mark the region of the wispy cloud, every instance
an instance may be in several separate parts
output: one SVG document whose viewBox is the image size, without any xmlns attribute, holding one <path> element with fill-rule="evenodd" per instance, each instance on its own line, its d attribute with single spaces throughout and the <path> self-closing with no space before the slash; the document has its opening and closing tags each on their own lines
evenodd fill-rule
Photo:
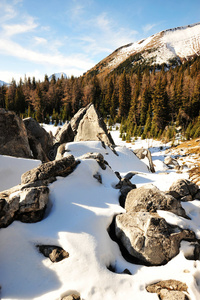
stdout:
<svg viewBox="0 0 200 300">
<path fill-rule="evenodd" d="M 5 34 L 8 37 L 18 34 L 20 34 L 28 32 L 34 30 L 37 26 L 38 28 L 38 24 L 36 24 L 33 17 L 29 16 L 27 18 L 26 16 L 26 21 L 22 23 L 14 24 L 3 24 L 2 27 L 4 36 Z"/>
<path fill-rule="evenodd" d="M 142 28 L 144 33 L 146 34 L 150 32 L 148 31 L 150 31 L 155 27 L 159 25 L 161 23 L 157 24 L 159 23 L 155 23 L 151 24 L 145 24 L 147 25 L 143 26 L 143 28 Z"/>
</svg>

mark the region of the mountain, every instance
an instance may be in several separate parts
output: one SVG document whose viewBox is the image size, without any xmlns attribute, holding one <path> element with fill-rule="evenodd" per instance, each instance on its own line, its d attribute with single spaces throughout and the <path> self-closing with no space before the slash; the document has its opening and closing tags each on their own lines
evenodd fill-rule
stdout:
<svg viewBox="0 0 200 300">
<path fill-rule="evenodd" d="M 53 75 L 55 75 L 56 80 L 61 79 L 63 75 L 63 78 L 67 78 L 67 75 L 63 72 L 59 72 L 61 73 L 55 73 L 50 76 L 49 77 L 49 82 L 51 80 Z"/>
<path fill-rule="evenodd" d="M 1 80 L 0 81 L 0 87 L 4 85 L 9 85 L 9 84 Z"/>
<path fill-rule="evenodd" d="M 159 65 L 165 64 L 169 65 L 176 65 L 189 59 L 195 56 L 200 55 L 200 23 L 195 24 L 166 30 L 158 33 L 147 38 L 121 47 L 117 49 L 111 54 L 107 57 L 101 61 L 94 67 L 85 74 L 98 74 L 105 75 L 115 70 L 120 69 L 132 70 L 137 64 L 144 65 L 148 65 L 150 66 L 158 64 Z"/>
</svg>

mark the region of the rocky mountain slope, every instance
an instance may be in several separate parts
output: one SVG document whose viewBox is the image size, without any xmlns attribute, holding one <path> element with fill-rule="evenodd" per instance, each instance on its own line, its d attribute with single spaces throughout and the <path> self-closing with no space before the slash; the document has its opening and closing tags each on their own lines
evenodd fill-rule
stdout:
<svg viewBox="0 0 200 300">
<path fill-rule="evenodd" d="M 105 75 L 111 72 L 120 66 L 128 68 L 132 68 L 136 64 L 142 64 L 151 65 L 158 64 L 160 65 L 164 63 L 168 65 L 173 65 L 184 61 L 195 56 L 200 54 L 200 22 L 195 24 L 166 30 L 158 33 L 147 38 L 121 47 L 117 49 L 111 54 L 100 62 L 86 74 L 100 74 Z"/>
</svg>

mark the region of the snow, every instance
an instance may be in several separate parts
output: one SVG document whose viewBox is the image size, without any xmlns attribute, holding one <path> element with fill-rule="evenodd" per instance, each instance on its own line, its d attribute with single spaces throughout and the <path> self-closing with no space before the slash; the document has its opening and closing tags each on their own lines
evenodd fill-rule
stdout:
<svg viewBox="0 0 200 300">
<path fill-rule="evenodd" d="M 166 30 L 158 33 L 143 40 L 141 40 L 123 47 L 119 48 L 119 50 L 114 52 L 114 58 L 109 62 L 108 67 L 111 67 L 115 68 L 121 63 L 129 57 L 130 55 L 142 52 L 146 50 L 150 49 L 151 53 L 145 52 L 142 54 L 145 59 L 149 59 L 154 58 L 154 64 L 160 64 L 169 62 L 169 60 L 175 58 L 175 57 L 186 58 L 190 57 L 196 54 L 199 55 L 200 39 L 200 22 L 192 25 Z"/>
<path fill-rule="evenodd" d="M 6 156 L 0 155 L 0 191 L 8 189 L 12 187 L 21 183 L 21 175 L 27 171 L 38 166 L 41 162 L 37 160 L 35 160 L 20 158 Z"/>
<path fill-rule="evenodd" d="M 160 150 L 161 143 L 150 140 L 137 140 L 133 145 L 123 142 L 118 138 L 119 132 L 111 131 L 112 135 L 117 145 L 116 150 L 118 156 L 107 147 L 103 148 L 100 142 L 84 142 L 68 143 L 66 147 L 66 154 L 72 154 L 81 162 L 77 167 L 74 172 L 65 178 L 60 177 L 49 186 L 50 192 L 51 208 L 41 222 L 31 224 L 27 224 L 16 221 L 6 228 L 0 229 L 0 271 L 1 299 L 12 300 L 26 299 L 47 300 L 58 300 L 74 291 L 80 292 L 81 299 L 93 300 L 150 299 L 154 300 L 158 299 L 157 294 L 148 293 L 145 288 L 147 284 L 154 283 L 160 280 L 171 279 L 179 280 L 186 283 L 191 300 L 198 300 L 200 295 L 200 261 L 186 260 L 185 256 L 192 252 L 192 247 L 188 242 L 182 242 L 180 253 L 164 266 L 154 267 L 148 267 L 132 264 L 126 261 L 122 256 L 118 246 L 109 236 L 107 230 L 115 215 L 126 211 L 118 204 L 119 191 L 113 187 L 119 182 L 114 171 L 119 171 L 122 176 L 130 171 L 137 171 L 136 175 L 132 177 L 132 181 L 137 187 L 151 182 L 163 190 L 167 190 L 170 185 L 178 178 L 188 178 L 187 171 L 179 174 L 172 170 L 167 170 L 163 162 L 166 145 Z M 26 170 L 36 166 L 40 162 L 0 156 L 0 163 L 1 185 L 7 171 L 7 182 L 10 177 L 10 186 L 19 183 L 19 176 Z M 172 224 L 177 224 L 183 228 L 190 228 L 195 231 L 198 237 L 200 233 L 200 201 L 195 200 L 188 203 L 181 203 L 192 220 L 186 220 L 171 213 L 160 211 L 158 212 Z M 69 257 L 57 263 L 53 263 L 38 252 L 36 245 L 59 245 L 69 253 Z M 145 162 L 141 162 L 132 152 L 133 148 L 149 145 L 157 173 L 150 173 Z M 103 171 L 96 161 L 92 159 L 82 159 L 81 156 L 88 152 L 99 152 L 103 154 L 109 165 Z M 92 176 L 98 173 L 102 176 L 102 185 Z M 129 269 L 132 275 L 121 274 L 124 269 Z M 110 265 L 115 268 L 116 274 L 107 269 Z M 14 177 L 18 178 L 15 183 Z"/>
</svg>

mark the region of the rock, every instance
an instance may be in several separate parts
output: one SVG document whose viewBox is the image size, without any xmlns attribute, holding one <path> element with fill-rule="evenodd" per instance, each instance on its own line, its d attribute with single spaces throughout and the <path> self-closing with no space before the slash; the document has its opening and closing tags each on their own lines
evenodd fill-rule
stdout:
<svg viewBox="0 0 200 300">
<path fill-rule="evenodd" d="M 31 150 L 35 159 L 39 159 L 44 162 L 45 160 L 45 162 L 49 161 L 49 159 L 48 155 L 53 145 L 53 140 L 49 133 L 43 128 L 42 128 L 36 120 L 30 117 L 23 119 L 23 121 L 27 131 L 29 143 Z"/>
<path fill-rule="evenodd" d="M 74 141 L 92 141 L 90 140 L 96 141 L 100 141 L 104 143 L 108 146 L 110 147 L 115 144 L 110 134 L 107 130 L 106 126 L 103 120 L 98 113 L 94 107 L 92 103 L 87 109 L 85 113 L 78 126 L 77 133 L 75 137 Z"/>
<path fill-rule="evenodd" d="M 57 143 L 61 144 L 69 142 L 72 142 L 74 140 L 75 134 L 72 129 L 71 125 L 68 121 L 63 125 L 62 129 L 61 129 L 56 132 L 55 139 Z"/>
<path fill-rule="evenodd" d="M 200 190 L 198 190 L 196 194 L 193 196 L 194 200 L 196 200 L 194 199 L 200 200 Z"/>
<path fill-rule="evenodd" d="M 31 150 L 29 144 L 27 133 L 26 129 L 22 120 L 13 112 L 5 111 L 4 109 L 0 109 L 0 155 L 4 155 L 27 158 L 32 158 Z"/>
<path fill-rule="evenodd" d="M 65 251 L 65 250 L 58 246 L 50 245 L 37 245 L 37 246 L 39 250 L 44 256 L 49 258 L 53 263 L 58 262 L 64 259 L 69 257 L 69 253 Z"/>
<path fill-rule="evenodd" d="M 65 157 L 60 160 L 57 160 L 50 162 L 45 163 L 39 166 L 38 167 L 28 171 L 21 176 L 21 180 L 22 184 L 24 184 L 38 181 L 39 180 L 44 180 L 55 179 L 56 176 L 60 176 L 64 177 L 70 174 L 74 170 L 78 163 L 77 161 L 76 163 L 74 156 L 72 155 L 68 155 L 70 156 Z"/>
<path fill-rule="evenodd" d="M 142 149 L 136 149 L 133 151 L 136 156 L 140 159 L 144 159 L 146 156 L 149 162 L 149 168 L 152 173 L 156 172 L 155 171 L 155 170 L 152 159 L 151 152 L 150 153 L 149 149 L 145 149 L 141 148 Z"/>
<path fill-rule="evenodd" d="M 102 177 L 98 172 L 92 176 L 95 178 L 101 185 L 102 183 Z"/>
<path fill-rule="evenodd" d="M 89 152 L 91 153 L 87 153 L 79 157 L 79 159 L 95 159 L 98 163 L 100 167 L 104 170 L 107 168 L 105 167 L 109 164 L 104 160 L 104 156 L 100 153 Z"/>
<path fill-rule="evenodd" d="M 176 198 L 182 200 L 181 198 L 186 196 L 191 195 L 193 200 L 193 198 L 198 191 L 199 189 L 198 185 L 186 179 L 180 179 L 173 183 L 169 189 L 169 194 L 170 194 Z"/>
<path fill-rule="evenodd" d="M 155 186 L 151 184 L 148 184 L 138 188 L 130 191 L 127 196 L 125 203 L 125 208 L 127 212 L 137 212 L 142 210 L 144 211 L 151 212 L 155 212 L 158 210 L 164 210 L 172 212 L 180 216 L 187 217 L 185 211 L 182 207 L 180 201 L 170 195 L 168 195 L 161 191 Z"/>
<path fill-rule="evenodd" d="M 182 230 L 177 226 L 172 226 L 167 223 L 164 218 L 159 217 L 158 213 L 140 212 L 128 212 L 128 213 L 117 215 L 115 223 L 115 231 L 116 235 L 121 241 L 124 246 L 131 255 L 136 258 L 140 260 L 143 264 L 152 265 L 161 265 L 167 263 L 171 259 L 176 256 L 179 252 L 180 241 L 184 239 L 186 240 L 190 239 L 195 239 L 195 235 L 194 232 L 187 230 Z"/>
<path fill-rule="evenodd" d="M 159 295 L 158 293 L 160 299 L 163 300 L 189 300 L 188 296 L 185 293 L 177 291 L 170 291 L 166 289 L 162 289 L 161 291 L 160 289 Z"/>
<path fill-rule="evenodd" d="M 176 280 L 165 280 L 154 284 L 148 285 L 146 288 L 147 291 L 151 293 L 157 293 L 160 299 L 165 300 L 189 300 L 188 296 L 184 293 L 182 292 L 187 292 L 188 287 L 187 286 L 186 284 Z"/>
<path fill-rule="evenodd" d="M 81 300 L 80 295 L 78 294 L 73 293 L 73 294 L 66 296 L 63 297 L 62 300 Z"/>
<path fill-rule="evenodd" d="M 125 205 L 126 198 L 128 194 L 131 190 L 136 189 L 136 185 L 131 183 L 131 181 L 127 178 L 130 178 L 130 176 L 126 176 L 123 178 L 120 177 L 120 181 L 119 182 L 115 187 L 116 189 L 120 189 L 120 193 L 119 202 L 122 207 L 126 206 Z"/>
<path fill-rule="evenodd" d="M 179 164 L 176 159 L 172 158 L 171 156 L 167 156 L 166 158 L 165 156 L 164 163 L 168 166 L 179 166 Z"/>
<path fill-rule="evenodd" d="M 1 202 L 0 209 L 0 228 L 6 227 L 10 224 L 15 220 L 19 220 L 23 222 L 30 223 L 41 221 L 44 215 L 49 199 L 49 191 L 48 187 L 44 186 L 36 187 L 29 187 L 20 185 L 8 190 L 0 193 L 0 204 Z"/>
<path fill-rule="evenodd" d="M 56 142 L 60 144 L 66 143 L 74 141 L 75 135 L 76 137 L 78 127 L 81 120 L 84 116 L 86 112 L 88 109 L 92 104 L 90 104 L 84 108 L 81 108 L 73 117 L 70 122 L 67 121 L 60 130 L 57 131 L 55 137 Z"/>
</svg>

